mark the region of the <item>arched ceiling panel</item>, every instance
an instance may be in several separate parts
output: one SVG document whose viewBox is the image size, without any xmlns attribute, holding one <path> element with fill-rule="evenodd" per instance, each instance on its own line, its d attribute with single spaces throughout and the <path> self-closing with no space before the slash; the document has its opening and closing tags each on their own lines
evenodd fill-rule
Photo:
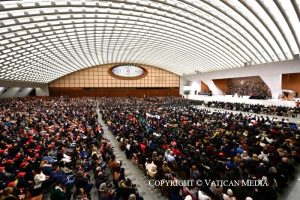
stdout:
<svg viewBox="0 0 300 200">
<path fill-rule="evenodd" d="M 138 63 L 157 66 L 180 75 L 198 72 L 205 72 L 239 67 L 243 67 L 245 63 L 258 64 L 292 59 L 299 51 L 300 41 L 299 0 L 155 0 L 44 0 L 23 0 L 21 1 L 0 1 L 0 79 L 38 82 L 47 83 L 72 72 L 91 66 L 110 63 Z"/>
</svg>

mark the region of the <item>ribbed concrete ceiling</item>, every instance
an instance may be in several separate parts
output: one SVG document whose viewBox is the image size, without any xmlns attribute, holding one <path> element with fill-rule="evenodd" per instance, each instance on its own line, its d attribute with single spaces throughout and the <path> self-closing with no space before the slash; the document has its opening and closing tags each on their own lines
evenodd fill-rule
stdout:
<svg viewBox="0 0 300 200">
<path fill-rule="evenodd" d="M 241 67 L 247 62 L 253 65 L 263 63 L 293 59 L 294 55 L 299 54 L 300 42 L 300 0 L 172 0 L 71 0 L 24 0 L 20 1 L 0 1 L 0 80 L 15 80 L 47 83 L 69 73 L 91 66 L 110 63 L 140 63 L 160 67 L 180 75 L 198 72 L 205 72 L 230 68 Z"/>
</svg>

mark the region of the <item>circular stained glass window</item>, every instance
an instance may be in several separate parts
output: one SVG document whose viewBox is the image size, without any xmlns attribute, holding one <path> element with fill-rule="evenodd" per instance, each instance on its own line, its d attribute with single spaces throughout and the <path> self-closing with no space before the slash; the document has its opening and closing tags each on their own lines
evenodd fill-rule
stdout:
<svg viewBox="0 0 300 200">
<path fill-rule="evenodd" d="M 127 64 L 125 65 L 119 65 L 112 68 L 110 70 L 111 75 L 112 75 L 118 78 L 137 78 L 141 78 L 145 76 L 146 74 L 146 70 L 144 68 L 134 65 Z"/>
</svg>

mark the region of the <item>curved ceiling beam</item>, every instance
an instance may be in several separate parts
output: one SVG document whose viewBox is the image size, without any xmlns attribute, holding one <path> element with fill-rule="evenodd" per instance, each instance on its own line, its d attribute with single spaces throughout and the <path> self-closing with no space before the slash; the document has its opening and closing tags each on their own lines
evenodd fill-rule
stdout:
<svg viewBox="0 0 300 200">
<path fill-rule="evenodd" d="M 270 5 L 261 0 L 245 0 L 241 1 L 229 0 L 193 0 L 149 0 L 145 1 L 129 0 L 32 0 L 24 1 L 0 1 L 0 79 L 42 82 L 46 83 L 69 73 L 91 66 L 109 63 L 122 62 L 129 62 L 145 64 L 159 67 L 177 74 L 190 73 L 197 71 L 205 72 L 231 68 L 242 67 L 244 63 L 259 64 L 282 60 L 293 59 L 292 55 L 299 54 L 300 35 L 299 31 L 299 14 L 300 2 L 295 0 L 288 1 L 276 0 L 272 1 Z"/>
<path fill-rule="evenodd" d="M 188 33 L 187 30 L 191 31 L 191 32 L 195 30 L 190 29 L 187 27 L 180 26 L 173 22 L 169 22 L 164 20 L 162 20 L 158 23 L 164 22 L 170 24 L 171 24 L 179 31 Z M 203 32 L 201 32 L 196 33 L 203 36 L 204 37 L 208 37 L 205 35 L 203 35 L 203 33 L 208 34 L 210 34 L 204 30 L 200 30 Z M 43 21 L 39 21 L 39 23 L 46 22 L 56 21 L 58 19 L 53 19 L 49 20 L 50 19 Z M 226 49 L 226 48 L 228 49 L 225 44 L 219 43 L 217 44 L 221 45 L 221 46 Z M 23 24 L 23 25 L 27 24 L 31 24 L 33 22 L 26 22 L 21 24 Z M 240 53 L 237 51 L 235 52 L 241 55 L 239 55 L 239 56 L 244 58 L 244 56 Z M 143 17 L 139 19 L 142 19 L 144 18 L 149 20 L 152 18 L 147 17 Z M 147 22 L 150 24 L 157 25 L 157 23 L 151 22 Z M 83 19 L 96 19 L 94 18 L 87 17 Z M 63 19 L 61 19 L 61 21 L 68 20 L 68 17 Z M 248 53 L 245 53 L 243 50 L 239 49 L 244 53 L 249 57 Z M 220 38 L 216 37 L 215 39 L 220 41 Z M 126 15 L 121 14 L 117 14 L 123 16 L 125 17 Z M 47 27 L 47 25 L 43 25 L 45 26 L 38 26 L 41 27 Z M 10 26 L 14 26 L 14 24 L 10 24 L 12 25 L 8 25 L 8 27 Z M 75 12 L 77 13 L 71 13 L 74 14 L 79 14 L 79 12 Z M 62 14 L 70 14 L 68 13 L 59 13 Z M 235 47 L 235 48 L 239 48 L 236 44 Z M 247 59 L 242 62 L 243 63 L 249 59 Z M 200 40 L 196 38 L 195 38 L 194 40 Z M 116 14 L 111 14 L 111 16 L 115 15 Z M 235 44 L 233 43 L 235 42 L 231 41 L 232 44 Z M 173 29 L 175 28 L 171 27 L 169 28 Z M 40 16 L 38 15 L 32 15 L 35 16 Z M 33 17 L 31 16 L 25 16 L 28 17 Z M 170 26 L 166 25 L 164 25 L 168 27 Z M 196 36 L 196 34 L 192 34 L 195 36 Z M 73 19 L 74 18 L 69 18 L 69 19 Z M 227 45 L 229 44 L 225 42 Z M 79 20 L 78 17 L 77 20 Z M 229 38 L 228 40 L 230 41 Z M 223 52 L 226 53 L 228 52 Z M 99 19 L 98 17 L 97 19 Z M 103 19 L 105 19 L 104 17 Z M 136 22 L 138 22 L 137 20 Z M 2 23 L 4 23 L 3 21 Z"/>
<path fill-rule="evenodd" d="M 133 11 L 128 8 L 122 7 L 122 10 L 131 11 L 130 15 L 134 15 L 134 12 L 140 13 L 141 14 L 146 13 L 161 17 L 161 21 L 168 23 L 174 24 L 176 26 L 182 26 L 175 23 L 175 21 L 178 22 L 185 24 L 186 22 L 179 20 L 178 19 L 174 21 L 172 17 L 164 15 L 160 13 L 151 13 L 150 11 L 140 10 L 135 10 Z M 248 46 L 249 45 L 251 46 L 251 44 L 248 40 L 248 45 L 245 45 L 242 45 L 240 38 L 237 37 L 233 35 L 229 32 L 225 33 L 229 35 L 230 35 L 235 39 L 241 43 L 237 45 L 237 48 L 244 53 L 246 53 L 249 58 L 250 56 L 249 55 L 250 51 L 252 54 L 252 58 L 255 57 L 259 60 L 259 58 L 250 50 Z M 221 33 L 218 30 L 214 29 L 212 30 L 216 33 L 217 33 L 223 37 L 217 37 L 220 41 L 227 40 L 234 44 L 235 44 L 228 36 Z M 82 14 L 82 12 L 74 11 L 73 10 L 69 8 L 68 12 L 64 11 L 65 12 L 56 12 L 57 15 L 73 13 L 71 14 Z M 193 19 L 189 19 L 192 20 L 194 23 L 202 25 L 204 27 L 206 27 L 206 25 L 200 22 Z M 65 5 L 54 5 L 56 4 L 52 5 L 54 8 L 66 8 Z M 102 11 L 103 12 L 99 11 L 97 13 L 95 12 L 89 12 L 89 14 L 102 14 L 100 13 L 106 14 Z M 217 27 L 221 29 L 223 28 L 214 22 L 208 21 L 213 24 Z M 69 5 L 75 8 L 82 8 L 81 5 Z M 53 7 L 44 6 L 39 7 L 42 9 L 52 8 Z M 144 16 L 139 15 L 135 15 L 136 16 L 139 17 L 151 19 L 151 18 Z M 192 27 L 196 29 L 199 28 L 194 25 L 189 24 L 189 27 Z M 117 7 L 118 8 L 111 7 L 106 7 L 104 8 L 111 9 L 120 9 Z M 40 12 L 39 14 L 35 14 L 29 16 L 31 17 L 38 16 L 40 16 Z M 241 47 L 245 48 L 248 50 L 247 54 L 243 49 L 242 51 Z M 117 14 L 123 16 L 121 15 L 126 16 L 126 15 L 121 13 L 117 13 Z M 53 13 L 47 13 L 46 16 L 49 15 L 53 15 Z M 100 7 L 99 3 L 97 2 L 98 7 L 103 9 L 103 7 Z M 167 11 L 175 15 L 177 15 L 177 13 L 173 13 L 169 11 Z M 185 18 L 185 16 L 181 14 L 180 17 Z M 182 27 L 182 31 L 188 27 Z M 47 21 L 54 21 L 57 19 L 51 20 L 48 19 Z M 34 7 L 26 7 L 26 9 L 29 9 Z M 207 31 L 203 29 L 200 31 L 202 31 L 206 32 Z M 139 4 L 133 3 L 130 4 L 138 5 Z M 171 21 L 166 21 L 165 19 L 169 19 Z M 194 31 L 196 31 L 189 28 L 188 28 L 189 30 Z M 126 2 L 127 5 L 131 2 Z M 160 9 L 160 11 L 165 11 L 162 9 Z M 114 14 L 116 13 L 110 13 L 110 15 Z M 84 3 L 83 6 L 87 6 Z M 19 18 L 20 16 L 16 17 L 14 18 Z M 94 8 L 95 7 L 89 6 L 90 7 Z M 254 61 L 257 65 L 258 63 Z M 158 9 L 160 8 L 156 8 L 154 9 Z M 10 19 L 12 18 L 8 18 L 6 19 Z M 17 8 L 20 9 L 22 8 Z"/>
<path fill-rule="evenodd" d="M 259 34 L 269 46 L 271 48 L 275 55 L 277 60 L 279 60 L 279 57 L 276 51 L 272 45 L 271 45 L 269 41 L 259 29 L 255 29 L 255 25 L 248 19 L 246 18 L 242 12 L 242 11 L 237 10 L 225 0 L 221 0 L 221 1 L 235 12 L 251 25 Z M 258 43 L 263 47 L 264 50 L 268 55 L 272 61 L 276 61 L 271 55 L 269 51 L 268 52 L 264 46 L 263 46 L 261 42 Z M 236 19 L 232 18 L 230 19 L 234 20 L 236 23 L 240 24 Z M 251 32 L 250 33 L 253 38 L 256 38 Z M 273 39 L 277 42 L 274 38 Z"/>
<path fill-rule="evenodd" d="M 285 12 L 285 9 L 281 3 L 285 3 L 283 2 L 279 3 L 279 2 L 280 1 L 276 0 L 274 2 L 278 8 L 281 14 L 284 18 L 284 19 L 288 26 L 293 36 L 294 41 L 295 39 L 295 43 L 297 46 L 299 52 L 300 48 L 300 38 L 297 37 L 297 34 L 296 30 L 293 26 L 293 24 L 290 18 L 289 17 L 287 12 Z M 297 8 L 293 7 L 294 10 L 291 10 L 289 11 L 292 12 L 294 11 L 296 14 L 295 9 Z M 300 21 L 297 22 L 300 24 Z M 293 13 L 289 13 L 290 15 Z M 297 27 L 300 28 L 300 26 Z M 298 36 L 300 34 L 298 33 Z M 298 30 L 299 33 L 299 29 Z"/>
<path fill-rule="evenodd" d="M 268 15 L 272 21 L 275 25 L 276 27 L 279 31 L 281 35 L 284 39 L 284 41 L 287 45 L 288 47 L 289 53 L 293 54 L 292 51 L 291 47 L 284 33 L 283 32 L 283 31 L 279 24 L 275 19 L 274 17 L 268 9 L 264 4 L 263 2 L 259 2 L 261 1 L 259 0 L 257 2 L 263 9 Z M 269 3 L 271 3 L 270 1 Z M 261 20 L 263 20 L 262 18 Z M 285 53 L 284 54 L 285 56 Z"/>
<path fill-rule="evenodd" d="M 179 31 L 176 33 L 174 31 L 173 32 L 171 28 L 173 27 L 170 27 L 170 30 L 168 30 L 168 32 L 172 32 L 176 34 L 180 33 L 178 32 L 181 30 L 177 29 L 175 30 Z M 46 27 L 49 25 L 45 24 L 44 26 L 37 26 L 40 28 Z M 13 31 L 7 31 L 7 33 L 9 33 L 10 35 L 15 32 Z M 209 43 L 211 43 L 211 41 L 206 41 Z M 228 49 L 226 46 L 223 48 Z M 181 33 L 184 32 L 186 31 L 181 31 Z M 237 58 L 238 57 L 234 57 L 233 59 Z M 28 30 L 32 29 L 30 28 L 28 29 L 26 30 Z M 196 40 L 197 42 L 197 39 L 193 40 L 195 41 Z M 148 26 L 146 27 L 150 27 L 152 26 Z M 131 20 L 126 20 L 129 21 Z M 74 24 L 69 24 L 72 25 Z M 169 26 L 164 26 L 167 27 Z M 17 35 L 20 36 L 22 35 Z M 227 52 L 222 52 L 225 53 Z M 65 20 L 67 20 L 66 18 Z M 87 22 L 86 24 L 88 24 Z M 150 22 L 149 24 L 151 24 Z M 64 25 L 66 25 L 65 23 Z M 153 25 L 155 25 L 154 23 Z M 4 35 L 3 37 L 5 37 Z M 12 35 L 11 37 L 13 37 Z M 199 42 L 201 42 L 200 40 Z M 196 38 L 196 35 L 195 36 Z"/>
<path fill-rule="evenodd" d="M 179 33 L 175 33 L 175 32 L 171 30 L 167 30 L 168 32 L 177 34 Z M 192 43 L 196 44 L 193 42 L 196 40 L 194 40 L 190 42 Z M 44 27 L 40 27 L 39 25 L 39 29 L 42 28 Z M 220 55 L 222 55 L 222 52 L 220 52 Z M 209 43 L 212 41 L 207 41 Z M 64 25 L 68 25 L 68 24 L 64 24 Z M 38 38 L 40 37 L 36 37 L 34 38 Z M 72 24 L 70 24 L 70 25 L 74 25 Z M 46 27 L 46 26 L 47 25 L 43 26 Z M 150 28 L 152 27 L 150 26 L 149 26 Z M 162 29 L 164 28 L 159 28 Z M 31 29 L 26 29 L 29 30 Z M 54 25 L 53 27 L 55 27 Z M 86 22 L 86 24 L 87 24 L 87 23 Z M 154 25 L 154 24 L 153 23 L 153 25 Z M 65 29 L 66 29 L 66 28 L 65 27 Z M 10 32 L 10 34 L 11 34 L 11 33 Z M 41 37 L 42 37 L 42 36 L 41 35 Z M 168 35 L 168 37 L 169 37 L 169 36 Z M 7 39 L 8 39 L 8 38 L 7 37 Z M 201 41 L 200 40 L 200 42 L 201 42 Z"/>
<path fill-rule="evenodd" d="M 39 38 L 44 38 L 46 32 L 43 32 L 43 35 L 34 38 L 35 40 L 36 41 L 41 42 L 47 40 L 47 39 L 39 40 L 41 39 Z M 151 37 L 153 37 L 153 35 L 158 35 L 157 33 L 159 33 L 159 30 L 157 30 L 156 33 L 152 33 L 151 32 Z M 184 43 L 187 44 L 189 44 L 185 41 L 183 37 L 182 40 L 178 40 L 181 41 L 184 45 Z M 66 30 L 70 30 L 69 29 L 68 27 L 63 34 L 67 34 Z M 170 38 L 174 37 L 171 35 L 166 38 L 172 37 Z M 193 46 L 192 40 L 191 43 L 189 45 Z M 189 49 L 192 50 L 194 49 L 190 47 Z M 64 37 L 67 39 L 69 39 L 69 37 Z M 55 37 L 58 38 L 62 39 L 61 37 Z M 159 35 L 163 35 L 163 33 L 159 34 Z M 62 41 L 60 42 L 64 43 L 63 39 Z M 179 48 L 181 44 L 178 44 Z M 55 36 L 57 36 L 61 35 L 59 34 L 57 35 Z M 82 34 L 80 34 L 84 36 L 86 35 Z M 158 39 L 160 38 L 156 38 L 155 37 L 153 38 Z M 168 42 L 172 42 L 171 40 Z M 12 47 L 10 48 L 14 48 L 16 47 Z M 202 47 L 205 48 L 205 46 Z M 73 28 L 72 30 L 74 30 Z M 103 33 L 102 35 L 104 35 Z M 50 40 L 48 39 L 50 41 L 52 40 Z M 168 40 L 167 38 L 166 40 Z"/>
</svg>

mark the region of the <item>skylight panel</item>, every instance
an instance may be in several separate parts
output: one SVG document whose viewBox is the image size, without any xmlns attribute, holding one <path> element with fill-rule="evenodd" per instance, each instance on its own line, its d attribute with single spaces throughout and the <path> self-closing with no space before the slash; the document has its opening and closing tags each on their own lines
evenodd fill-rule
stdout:
<svg viewBox="0 0 300 200">
<path fill-rule="evenodd" d="M 18 31 L 22 30 L 22 27 L 18 25 L 16 25 L 8 27 L 12 30 L 8 31 L 7 29 L 7 33 L 8 32 L 12 31 L 10 32 Z"/>
<path fill-rule="evenodd" d="M 0 59 L 3 59 L 9 56 L 5 54 L 1 55 L 0 54 Z"/>
<path fill-rule="evenodd" d="M 3 5 L 5 9 L 10 9 L 19 7 L 17 5 L 17 4 L 10 2 L 3 2 L 2 5 Z"/>
<path fill-rule="evenodd" d="M 4 23 L 5 26 L 14 25 L 15 24 L 15 20 L 10 19 L 8 20 L 3 20 L 2 23 Z"/>
<path fill-rule="evenodd" d="M 9 33 L 5 34 L 6 39 L 7 38 L 10 38 L 14 36 L 16 34 L 12 33 Z"/>
<path fill-rule="evenodd" d="M 5 12 L 0 12 L 0 19 L 7 18 L 8 16 L 9 15 Z"/>
<path fill-rule="evenodd" d="M 61 6 L 67 5 L 68 2 L 64 0 L 55 0 L 55 4 Z M 75 1 L 76 1 L 77 0 L 75 0 Z"/>
<path fill-rule="evenodd" d="M 52 25 L 51 29 L 55 30 L 59 30 L 64 29 L 64 26 L 54 26 Z"/>
<path fill-rule="evenodd" d="M 27 31 L 23 30 L 19 31 L 17 33 L 18 36 L 26 35 L 27 33 Z"/>
<path fill-rule="evenodd" d="M 22 26 L 23 26 L 27 29 L 34 28 L 35 26 L 35 24 L 22 24 Z"/>
<path fill-rule="evenodd" d="M 6 46 L 7 48 L 11 48 L 15 46 L 15 44 L 13 43 L 8 44 Z"/>
<path fill-rule="evenodd" d="M 29 31 L 31 34 L 36 33 L 40 32 L 39 31 L 38 29 L 30 29 Z"/>
<path fill-rule="evenodd" d="M 59 41 L 59 39 L 55 37 L 48 37 L 49 41 L 50 39 L 52 43 L 58 41 Z"/>
<path fill-rule="evenodd" d="M 52 32 L 44 32 L 44 35 L 49 36 L 49 35 L 53 35 L 55 33 L 51 31 Z"/>
<path fill-rule="evenodd" d="M 0 34 L 8 32 L 8 30 L 4 28 L 2 30 L 0 27 Z"/>
<path fill-rule="evenodd" d="M 50 40 L 54 41 L 58 40 L 56 35 L 52 35 L 45 37 Z"/>
<path fill-rule="evenodd" d="M 26 49 L 28 51 L 30 51 L 34 49 L 34 47 L 31 47 Z"/>
<path fill-rule="evenodd" d="M 35 39 L 31 39 L 27 40 L 27 42 L 32 43 L 36 41 Z"/>
<path fill-rule="evenodd" d="M 52 46 L 52 44 L 51 43 L 48 43 L 44 44 L 44 46 Z M 47 41 L 46 40 L 46 42 L 47 42 Z"/>
<path fill-rule="evenodd" d="M 46 18 L 48 20 L 54 20 L 58 19 L 58 16 L 54 15 L 47 15 Z"/>
<path fill-rule="evenodd" d="M 26 49 L 30 47 L 31 45 L 30 44 L 26 44 L 23 40 L 24 43 L 23 44 L 25 44 L 25 45 L 23 45 L 23 48 Z M 18 42 L 18 44 L 19 44 L 19 43 Z M 25 53 L 26 53 L 26 52 L 25 51 Z M 28 52 L 27 51 L 27 53 L 28 53 Z"/>
<path fill-rule="evenodd" d="M 32 16 L 31 19 L 36 22 L 43 21 L 44 21 L 44 17 L 42 16 Z"/>
<path fill-rule="evenodd" d="M 4 45 L 9 43 L 9 40 L 0 40 L 0 45 Z"/>
<path fill-rule="evenodd" d="M 32 2 L 22 2 L 22 7 L 35 7 L 35 4 Z"/>
<path fill-rule="evenodd" d="M 27 50 L 23 49 L 21 50 L 17 51 L 21 54 Z"/>
<path fill-rule="evenodd" d="M 29 15 L 38 15 L 42 12 L 41 11 L 40 9 L 27 9 L 26 12 L 28 12 Z"/>
<path fill-rule="evenodd" d="M 40 29 L 45 32 L 47 31 L 50 31 L 52 29 L 49 27 L 44 27 Z"/>
<path fill-rule="evenodd" d="M 32 35 L 35 37 L 39 37 L 43 36 L 43 33 L 37 33 Z"/>
<path fill-rule="evenodd" d="M 41 6 L 51 6 L 51 1 L 40 1 L 37 3 Z"/>
<path fill-rule="evenodd" d="M 10 60 L 14 59 L 12 58 L 14 57 L 10 57 L 6 58 L 6 60 L 12 62 Z M 12 53 L 13 53 L 13 52 L 12 51 Z"/>
<path fill-rule="evenodd" d="M 53 44 L 57 47 L 62 46 L 61 41 L 59 40 L 57 41 L 52 41 Z"/>
<path fill-rule="evenodd" d="M 23 24 L 24 23 L 29 23 L 30 21 L 30 19 L 25 17 L 21 18 L 18 18 L 19 23 Z"/>
<path fill-rule="evenodd" d="M 13 51 L 17 51 L 22 48 L 18 46 L 11 49 L 15 50 Z M 14 45 L 15 47 L 15 44 Z"/>
<path fill-rule="evenodd" d="M 21 57 L 21 55 L 19 54 L 17 54 L 13 57 L 17 58 Z M 19 60 L 18 58 L 17 60 L 15 62 Z"/>
</svg>

